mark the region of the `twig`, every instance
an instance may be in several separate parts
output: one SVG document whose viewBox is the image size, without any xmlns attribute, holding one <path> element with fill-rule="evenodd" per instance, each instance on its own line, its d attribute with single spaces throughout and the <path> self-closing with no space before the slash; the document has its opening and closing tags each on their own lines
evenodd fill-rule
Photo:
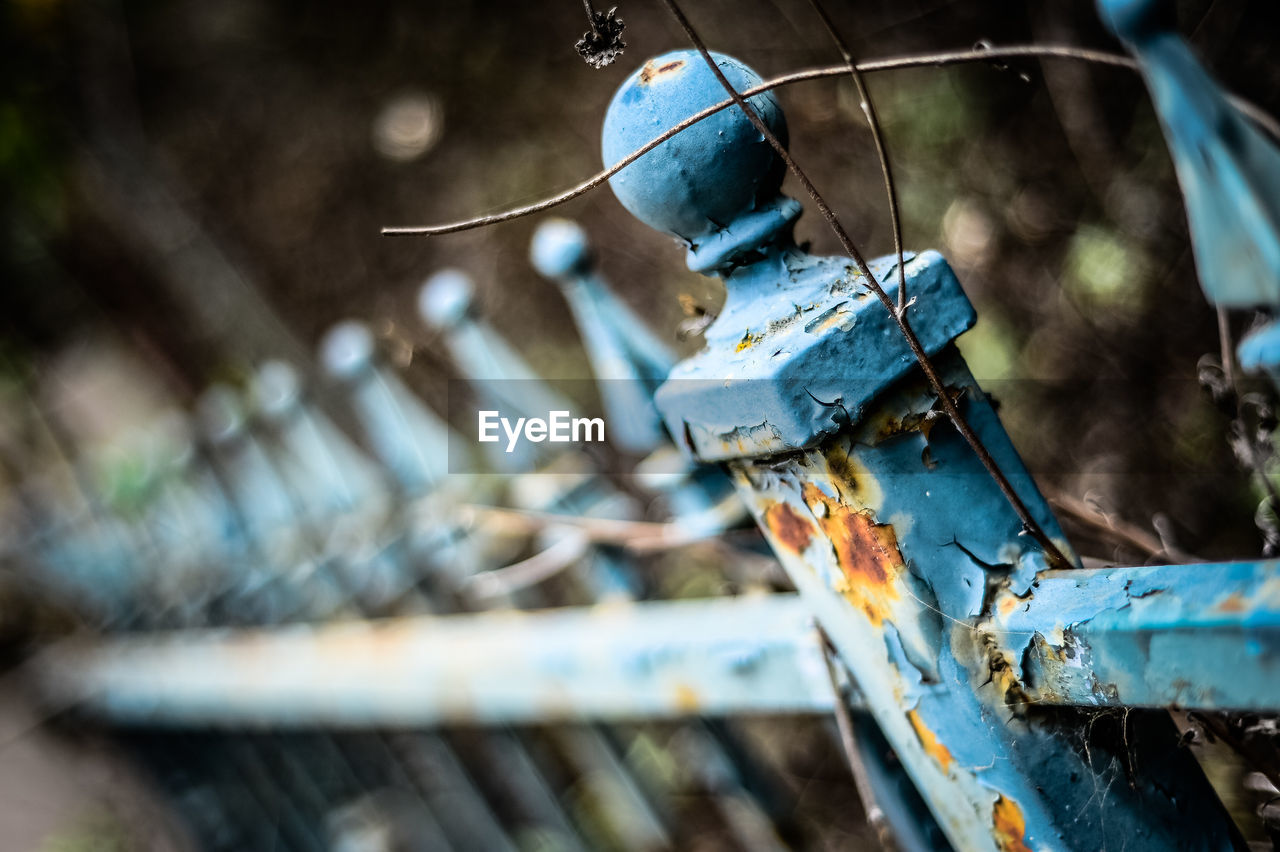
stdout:
<svg viewBox="0 0 1280 852">
<path fill-rule="evenodd" d="M 1047 492 L 1046 497 L 1053 508 L 1115 543 L 1134 548 L 1147 557 L 1165 556 L 1178 563 L 1189 563 L 1201 561 L 1199 557 L 1176 548 L 1167 546 L 1156 536 L 1133 524 L 1105 513 L 1080 498 L 1061 492 Z"/>
<path fill-rule="evenodd" d="M 693 543 L 720 535 L 721 531 L 715 529 L 693 530 L 684 524 L 604 519 L 468 504 L 462 510 L 484 518 L 491 528 L 502 528 L 515 533 L 528 534 L 554 527 L 570 526 L 581 530 L 589 543 L 622 547 L 637 552 L 665 550 Z"/>
<path fill-rule="evenodd" d="M 1228 386 L 1236 393 L 1236 388 L 1234 376 L 1234 359 L 1231 335 L 1227 310 L 1222 307 L 1217 307 L 1217 319 L 1220 347 L 1220 355 L 1224 378 Z"/>
<path fill-rule="evenodd" d="M 662 0 L 721 84 L 757 130 L 773 148 L 813 201 L 848 255 L 854 261 L 862 275 L 861 283 L 876 297 L 890 314 L 941 404 L 955 427 L 969 445 L 1022 523 L 1024 530 L 1038 543 L 1050 565 L 1065 568 L 1072 564 L 1061 552 L 1040 526 L 947 392 L 937 371 L 903 313 L 899 311 L 871 272 L 868 265 L 835 215 L 816 188 L 769 127 L 759 116 L 743 95 L 734 88 L 717 65 L 703 42 L 674 0 Z"/>
<path fill-rule="evenodd" d="M 838 662 L 829 639 L 819 626 L 817 631 L 834 697 L 835 716 L 842 744 L 868 824 L 874 829 L 883 850 L 894 852 L 897 848 L 887 817 L 878 804 L 875 794 L 875 789 L 857 744 L 857 737 L 852 718 L 838 680 L 836 666 Z"/>
<path fill-rule="evenodd" d="M 496 224 L 548 210 L 588 193 L 656 147 L 690 127 L 734 104 L 733 99 L 726 99 L 701 111 L 679 123 L 608 168 L 567 190 L 538 202 L 496 213 L 434 226 L 389 226 L 380 229 L 383 236 L 428 236 L 448 234 Z M 950 65 L 1013 57 L 1074 59 L 1138 71 L 1135 60 L 1121 55 L 1069 46 L 1045 46 L 1023 45 L 905 56 L 858 63 L 855 67 L 863 73 L 931 66 L 942 67 Z M 840 65 L 797 72 L 771 79 L 743 92 L 744 97 L 750 97 L 792 84 L 840 76 L 849 73 L 846 65 Z M 1259 107 L 1241 98 L 1229 96 L 1234 105 L 1275 138 L 1280 140 L 1280 123 Z"/>
<path fill-rule="evenodd" d="M 875 107 L 852 53 L 819 0 L 809 0 L 811 6 L 822 21 L 830 37 L 841 54 L 859 95 L 860 103 L 868 124 L 877 154 L 884 182 L 888 204 L 896 259 L 899 285 L 897 301 L 898 313 L 904 313 L 908 305 L 901 223 L 899 216 L 900 211 L 891 167 Z"/>
<path fill-rule="evenodd" d="M 469 596 L 483 599 L 504 597 L 548 579 L 581 559 L 590 551 L 590 538 L 579 528 L 562 529 L 562 534 L 544 549 L 521 561 L 499 568 L 478 572 L 467 577 L 463 584 L 463 591 Z"/>
</svg>

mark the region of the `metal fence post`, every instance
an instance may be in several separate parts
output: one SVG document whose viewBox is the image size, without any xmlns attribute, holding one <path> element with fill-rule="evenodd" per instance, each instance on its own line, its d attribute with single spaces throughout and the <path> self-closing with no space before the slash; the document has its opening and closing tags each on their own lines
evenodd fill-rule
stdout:
<svg viewBox="0 0 1280 852">
<path fill-rule="evenodd" d="M 737 107 L 719 113 L 664 143 L 613 178 L 614 193 L 638 219 L 686 241 L 690 269 L 722 278 L 728 291 L 724 310 L 706 332 L 706 349 L 677 366 L 656 397 L 670 432 L 701 460 L 724 462 L 782 563 L 849 667 L 872 713 L 956 848 L 967 850 L 1232 848 L 1240 843 L 1236 831 L 1167 717 L 1036 706 L 1021 689 L 1022 660 L 1007 658 L 994 640 L 992 603 L 1002 589 L 1030 598 L 1045 560 L 975 456 L 946 418 L 891 320 L 846 258 L 810 256 L 790 236 L 801 205 L 778 194 L 782 163 Z M 950 393 L 1043 528 L 1069 554 L 1056 522 L 952 341 L 975 320 L 972 308 L 941 255 L 907 254 L 908 317 Z M 662 131 L 726 96 L 699 54 L 685 51 L 658 56 L 632 75 L 616 94 L 605 119 L 603 147 L 609 165 Z M 740 90 L 760 82 L 758 76 L 730 57 L 714 55 L 725 76 Z M 784 140 L 786 122 L 772 93 L 749 101 Z M 889 257 L 870 264 L 883 287 L 896 294 L 895 260 Z"/>
</svg>

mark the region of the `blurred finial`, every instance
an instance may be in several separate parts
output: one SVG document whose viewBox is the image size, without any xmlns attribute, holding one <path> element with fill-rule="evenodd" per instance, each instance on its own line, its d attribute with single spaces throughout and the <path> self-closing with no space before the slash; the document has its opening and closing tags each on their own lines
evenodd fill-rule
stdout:
<svg viewBox="0 0 1280 852">
<path fill-rule="evenodd" d="M 291 365 L 279 360 L 271 360 L 261 365 L 254 376 L 251 389 L 254 405 L 267 419 L 279 419 L 288 414 L 300 402 L 301 386 L 297 373 Z"/>
<path fill-rule="evenodd" d="M 567 219 L 556 218 L 545 221 L 536 228 L 531 244 L 530 257 L 534 267 L 542 276 L 555 280 L 586 273 L 592 265 L 592 253 L 585 233 L 579 225 Z"/>
<path fill-rule="evenodd" d="M 372 334 L 363 323 L 353 320 L 347 320 L 334 325 L 325 336 L 321 344 L 321 358 L 325 368 L 330 374 L 339 379 L 350 379 L 356 377 L 371 366 L 375 352 L 375 344 Z"/>
<path fill-rule="evenodd" d="M 470 279 L 465 273 L 455 269 L 444 269 L 428 278 L 419 294 L 418 308 L 421 316 L 434 329 L 447 329 L 456 325 L 469 314 L 475 289 Z"/>
<path fill-rule="evenodd" d="M 215 383 L 205 390 L 197 401 L 196 412 L 200 431 L 210 443 L 217 445 L 224 444 L 243 434 L 246 425 L 244 409 L 238 393 L 230 386 L 220 383 Z"/>
<path fill-rule="evenodd" d="M 1103 21 L 1137 58 L 1167 140 L 1185 201 L 1195 261 L 1202 286 L 1209 300 L 1221 307 L 1256 307 L 1280 303 L 1280 149 L 1236 109 L 1173 28 L 1173 4 L 1164 0 L 1097 0 Z"/>
</svg>

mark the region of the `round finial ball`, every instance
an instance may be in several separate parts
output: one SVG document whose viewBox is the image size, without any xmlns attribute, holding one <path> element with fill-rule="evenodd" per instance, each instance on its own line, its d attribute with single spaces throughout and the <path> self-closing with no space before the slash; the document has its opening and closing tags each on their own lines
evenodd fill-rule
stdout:
<svg viewBox="0 0 1280 852">
<path fill-rule="evenodd" d="M 536 270 L 545 277 L 553 279 L 565 278 L 577 273 L 586 272 L 591 263 L 591 250 L 585 233 L 579 225 L 569 220 L 556 218 L 544 221 L 535 231 L 530 248 L 530 259 Z"/>
<path fill-rule="evenodd" d="M 301 399 L 301 385 L 296 371 L 287 363 L 277 360 L 270 360 L 260 366 L 253 379 L 251 387 L 254 404 L 261 413 L 268 418 L 279 418 L 288 413 Z"/>
<path fill-rule="evenodd" d="M 784 173 L 784 165 L 769 143 L 735 104 L 682 131 L 609 179 L 612 189 L 624 207 L 646 224 L 692 243 L 731 224 L 739 215 L 775 198 Z M 608 108 L 602 134 L 603 158 L 609 167 L 683 120 L 730 97 L 698 51 L 670 52 L 649 61 L 621 86 Z M 787 138 L 785 118 L 771 91 L 748 98 L 748 103 L 785 146 Z M 730 56 L 710 54 L 731 85 L 740 92 L 760 84 L 760 76 Z"/>
<path fill-rule="evenodd" d="M 371 365 L 375 352 L 375 344 L 372 334 L 364 324 L 355 320 L 347 320 L 339 323 L 330 329 L 323 339 L 321 346 L 321 359 L 326 370 L 335 377 L 341 379 L 350 379 L 358 375 Z"/>
<path fill-rule="evenodd" d="M 418 306 L 419 313 L 423 320 L 433 327 L 442 329 L 454 326 L 467 316 L 471 306 L 474 290 L 471 279 L 464 273 L 455 269 L 445 269 L 431 276 L 425 283 L 419 293 Z"/>
<path fill-rule="evenodd" d="M 206 439 L 216 445 L 231 441 L 242 433 L 245 427 L 245 417 L 239 394 L 229 386 L 221 383 L 215 383 L 205 390 L 197 400 L 196 413 L 200 428 Z"/>
</svg>

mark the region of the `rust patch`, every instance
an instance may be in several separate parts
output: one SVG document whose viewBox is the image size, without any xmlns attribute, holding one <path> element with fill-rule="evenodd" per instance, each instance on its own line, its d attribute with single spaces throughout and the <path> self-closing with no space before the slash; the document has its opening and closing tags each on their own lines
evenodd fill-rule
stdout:
<svg viewBox="0 0 1280 852">
<path fill-rule="evenodd" d="M 674 696 L 674 701 L 676 708 L 682 712 L 689 713 L 696 712 L 700 706 L 700 701 L 697 693 L 693 688 L 686 684 L 680 683 L 675 687 Z"/>
<path fill-rule="evenodd" d="M 812 525 L 786 503 L 775 503 L 768 508 L 764 515 L 765 524 L 776 540 L 793 553 L 800 554 L 807 548 L 815 531 Z"/>
<path fill-rule="evenodd" d="M 1215 608 L 1220 612 L 1233 613 L 1239 613 L 1247 611 L 1248 607 L 1247 602 L 1239 592 L 1235 592 L 1225 598 L 1218 603 Z"/>
<path fill-rule="evenodd" d="M 680 68 L 685 64 L 683 60 L 676 60 L 666 63 L 661 66 L 655 67 L 653 61 L 649 60 L 643 67 L 639 76 L 639 83 L 642 85 L 649 85 L 655 78 L 665 74 L 668 74 Z"/>
<path fill-rule="evenodd" d="M 951 765 L 954 761 L 953 756 L 947 747 L 941 743 L 933 732 L 926 726 L 916 710 L 910 710 L 907 716 L 926 753 L 936 761 L 944 772 L 948 772 Z"/>
<path fill-rule="evenodd" d="M 1025 840 L 1025 818 L 1019 806 L 1013 801 L 1001 795 L 997 799 L 994 805 L 992 819 L 994 838 L 1001 852 L 1033 852 Z"/>
<path fill-rule="evenodd" d="M 840 446 L 832 446 L 822 451 L 828 468 L 836 479 L 845 504 L 856 504 L 859 509 L 874 509 L 881 504 L 883 497 L 878 482 L 857 459 Z"/>
<path fill-rule="evenodd" d="M 875 626 L 881 626 L 892 603 L 901 597 L 894 581 L 905 566 L 892 525 L 876 523 L 871 512 L 852 509 L 839 501 L 828 497 L 814 485 L 806 484 L 803 493 L 804 499 L 813 511 L 822 530 L 830 541 L 838 564 L 843 574 L 842 588 L 838 589 L 848 601 L 863 611 Z"/>
<path fill-rule="evenodd" d="M 762 339 L 762 335 L 752 335 L 748 330 L 744 335 L 735 348 L 735 352 L 741 352 L 749 348 L 757 343 Z"/>
</svg>

